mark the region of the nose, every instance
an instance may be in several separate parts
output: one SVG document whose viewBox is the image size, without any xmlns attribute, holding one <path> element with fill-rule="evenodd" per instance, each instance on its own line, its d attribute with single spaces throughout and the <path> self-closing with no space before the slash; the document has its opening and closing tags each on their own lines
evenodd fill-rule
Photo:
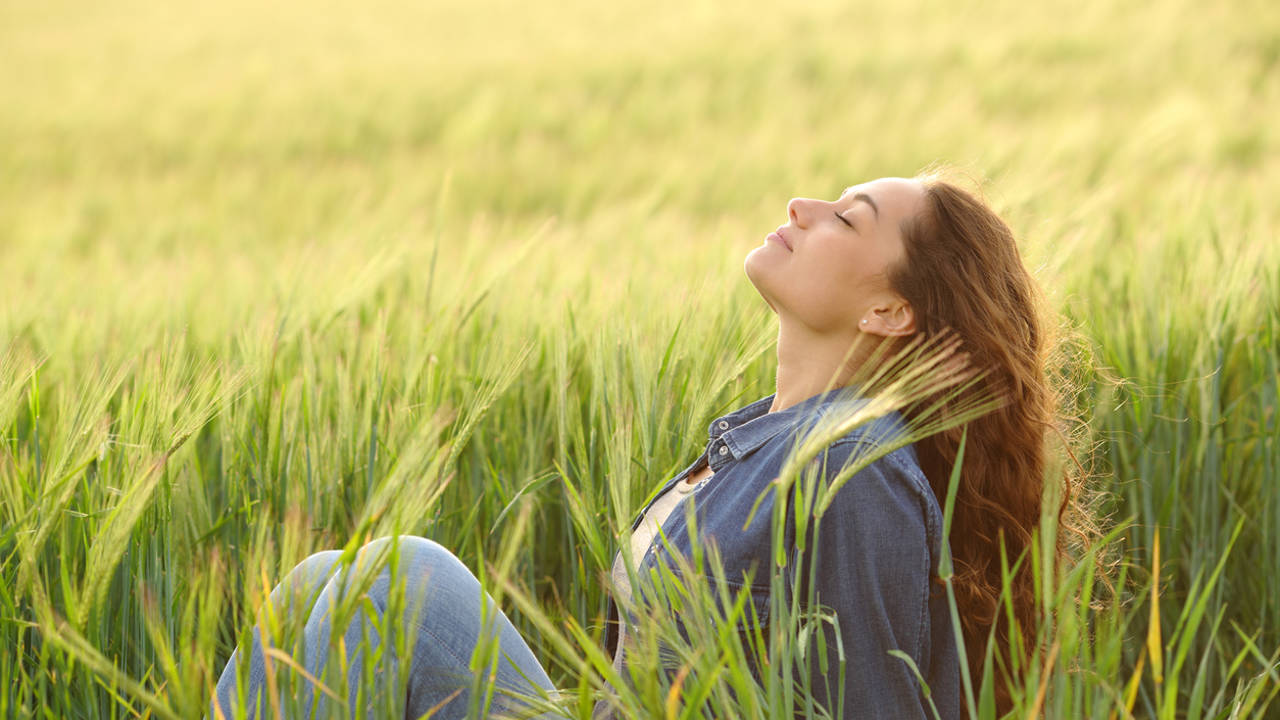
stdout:
<svg viewBox="0 0 1280 720">
<path fill-rule="evenodd" d="M 817 201 L 807 198 L 794 198 L 789 201 L 787 208 L 791 224 L 804 228 L 811 216 L 811 205 Z"/>
</svg>

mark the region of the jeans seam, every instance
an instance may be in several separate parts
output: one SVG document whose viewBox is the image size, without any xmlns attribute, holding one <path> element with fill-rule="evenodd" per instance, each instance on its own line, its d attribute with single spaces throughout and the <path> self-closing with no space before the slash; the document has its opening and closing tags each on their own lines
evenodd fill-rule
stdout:
<svg viewBox="0 0 1280 720">
<path fill-rule="evenodd" d="M 431 629 L 419 622 L 414 624 L 417 628 L 419 632 L 424 632 L 429 636 L 455 660 L 459 664 L 465 666 L 470 669 L 468 662 L 463 660 L 441 637 L 434 633 Z M 480 639 L 477 638 L 477 645 Z"/>
</svg>

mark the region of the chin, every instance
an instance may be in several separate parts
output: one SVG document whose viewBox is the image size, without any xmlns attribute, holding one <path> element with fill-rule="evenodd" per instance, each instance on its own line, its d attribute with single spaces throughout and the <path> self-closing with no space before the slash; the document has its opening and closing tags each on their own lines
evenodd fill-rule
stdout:
<svg viewBox="0 0 1280 720">
<path fill-rule="evenodd" d="M 759 248 L 755 250 L 748 254 L 744 262 L 744 270 L 748 278 L 760 295 L 774 312 L 778 311 L 771 296 L 764 259 L 760 257 Z"/>
<path fill-rule="evenodd" d="M 768 249 L 767 245 L 762 245 L 755 248 L 747 254 L 744 260 L 744 269 L 749 279 L 759 288 L 760 283 L 760 278 L 767 272 L 767 268 L 770 263 Z"/>
</svg>

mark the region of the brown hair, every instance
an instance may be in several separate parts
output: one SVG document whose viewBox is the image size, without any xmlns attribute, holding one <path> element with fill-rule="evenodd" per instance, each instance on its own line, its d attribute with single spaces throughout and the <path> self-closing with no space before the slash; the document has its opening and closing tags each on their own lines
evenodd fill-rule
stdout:
<svg viewBox="0 0 1280 720">
<path fill-rule="evenodd" d="M 953 581 L 970 671 L 975 687 L 979 687 L 988 637 L 994 638 L 996 676 L 993 680 L 999 715 L 1010 710 L 1012 687 L 1034 651 L 1038 612 L 1032 567 L 1032 533 L 1040 525 L 1042 497 L 1058 497 L 1057 559 L 1061 560 L 1072 537 L 1088 538 L 1087 513 L 1079 512 L 1085 468 L 1065 461 L 1073 443 L 1063 411 L 1064 389 L 1054 387 L 1049 378 L 1057 333 L 1036 284 L 1021 260 L 1013 234 L 1004 221 L 979 198 L 934 174 L 917 176 L 924 188 L 923 211 L 902 224 L 905 258 L 889 271 L 890 286 L 913 306 L 918 331 L 926 337 L 949 331 L 958 335 L 974 367 L 987 373 L 970 392 L 998 396 L 1003 403 L 998 409 L 966 424 L 915 442 L 918 459 L 940 503 L 944 501 L 963 432 L 967 437 L 949 539 L 954 565 Z M 1008 599 L 1001 601 L 1003 568 L 1017 563 Z M 1008 621 L 1010 613 L 1018 631 L 1015 635 Z"/>
</svg>

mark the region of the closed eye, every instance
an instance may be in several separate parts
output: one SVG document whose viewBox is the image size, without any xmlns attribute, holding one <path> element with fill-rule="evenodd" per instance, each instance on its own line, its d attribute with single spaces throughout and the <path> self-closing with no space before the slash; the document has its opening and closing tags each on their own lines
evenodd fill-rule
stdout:
<svg viewBox="0 0 1280 720">
<path fill-rule="evenodd" d="M 837 212 L 834 212 L 835 216 L 843 223 L 850 228 L 856 230 L 853 225 L 849 220 L 845 218 Z"/>
</svg>

